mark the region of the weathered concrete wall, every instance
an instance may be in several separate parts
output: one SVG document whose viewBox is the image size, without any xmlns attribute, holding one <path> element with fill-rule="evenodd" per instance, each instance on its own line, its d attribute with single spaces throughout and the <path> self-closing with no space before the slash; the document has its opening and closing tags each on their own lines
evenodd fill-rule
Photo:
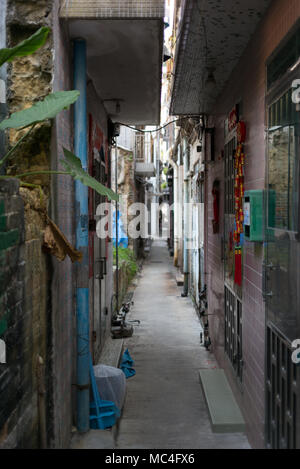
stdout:
<svg viewBox="0 0 300 469">
<path fill-rule="evenodd" d="M 51 286 L 52 292 L 52 329 L 53 351 L 53 374 L 55 378 L 53 385 L 53 437 L 52 446 L 59 448 L 66 448 L 69 444 L 72 426 L 75 422 L 76 396 L 76 387 L 71 383 L 76 383 L 76 305 L 75 301 L 76 285 L 76 266 L 67 258 L 63 263 L 52 258 L 53 273 Z M 69 177 L 59 176 L 51 179 L 51 201 L 50 210 L 51 216 L 61 229 L 71 243 L 75 246 L 74 181 Z M 55 51 L 54 60 L 53 91 L 72 90 L 72 51 L 66 25 L 60 23 L 58 17 L 59 1 L 55 0 L 53 7 L 53 46 Z M 73 151 L 73 122 L 72 109 L 61 112 L 58 116 L 52 129 L 51 170 L 63 170 L 60 160 L 63 156 L 63 146 Z"/>
<path fill-rule="evenodd" d="M 213 216 L 213 203 L 211 193 L 213 181 L 218 178 L 221 182 L 221 200 L 220 213 L 224 214 L 224 169 L 223 162 L 217 162 L 209 168 L 207 189 L 208 213 L 206 221 L 208 228 L 208 241 L 206 246 L 208 254 L 208 295 L 209 313 L 214 315 L 210 320 L 214 349 L 220 363 L 227 371 L 243 409 L 247 422 L 248 434 L 252 445 L 256 448 L 264 448 L 265 388 L 265 311 L 262 294 L 262 271 L 263 251 L 262 247 L 253 243 L 246 243 L 244 256 L 243 313 L 243 326 L 244 380 L 243 393 L 241 393 L 224 353 L 224 281 L 221 248 L 222 224 L 220 228 L 220 235 L 213 235 L 211 227 Z M 222 94 L 213 113 L 219 117 L 215 119 L 216 131 L 216 159 L 224 148 L 224 121 L 237 102 L 243 100 L 243 118 L 247 125 L 245 180 L 245 190 L 255 190 L 264 189 L 265 181 L 265 93 L 266 77 L 265 62 L 294 24 L 300 14 L 300 3 L 296 0 L 275 0 L 262 21 Z"/>
<path fill-rule="evenodd" d="M 55 379 L 53 394 L 54 410 L 53 408 L 54 438 L 52 445 L 56 447 L 67 447 L 70 441 L 71 429 L 76 421 L 76 388 L 73 384 L 76 380 L 76 304 L 75 300 L 76 288 L 76 265 L 72 265 L 68 258 L 62 264 L 54 259 L 52 283 L 53 372 Z M 113 284 L 112 273 L 112 252 L 111 243 L 106 243 L 102 248 L 102 253 L 107 259 L 107 274 L 101 284 L 101 297 L 97 296 L 93 297 L 96 290 L 94 284 L 95 264 L 91 265 L 96 258 L 95 254 L 99 248 L 99 241 L 91 231 L 89 235 L 90 275 L 90 325 L 91 339 L 95 326 L 97 330 L 97 343 L 93 343 L 94 355 L 96 359 L 110 328 L 110 308 Z M 60 4 L 59 0 L 55 0 L 53 14 L 54 74 L 53 91 L 73 89 L 72 45 L 68 33 L 68 26 L 66 22 L 60 21 L 58 13 Z M 71 243 L 75 246 L 75 207 L 74 182 L 72 178 L 59 176 L 52 179 L 51 192 L 51 216 L 60 227 Z M 93 134 L 92 153 L 100 152 L 102 144 L 105 155 L 107 178 L 107 183 L 110 184 L 110 151 L 107 139 L 107 114 L 100 99 L 96 94 L 92 83 L 89 80 L 87 90 L 87 113 L 91 115 L 94 128 L 98 128 L 101 135 L 101 142 L 97 140 L 98 136 Z M 63 146 L 73 151 L 73 114 L 71 109 L 61 113 L 57 118 L 52 133 L 51 160 L 51 169 L 56 170 L 63 169 L 60 161 L 63 156 Z M 90 213 L 91 219 L 95 218 L 95 208 Z M 95 196 L 89 192 L 90 202 Z M 104 313 L 105 305 L 108 309 L 108 315 Z M 101 308 L 101 319 L 99 312 Z"/>
<path fill-rule="evenodd" d="M 111 322 L 111 307 L 113 291 L 113 273 L 112 266 L 113 262 L 112 243 L 110 238 L 103 239 L 99 239 L 94 231 L 89 231 L 89 258 L 90 262 L 89 271 L 90 303 L 90 335 L 93 352 L 93 357 L 96 363 L 99 358 L 107 338 L 110 334 Z M 106 185 L 111 186 L 111 168 L 113 164 L 111 161 L 111 149 L 108 139 L 108 116 L 104 106 L 94 87 L 93 82 L 89 80 L 87 88 L 87 106 L 89 117 L 89 172 L 99 179 Z M 89 214 L 90 220 L 95 220 L 95 216 L 98 204 L 103 203 L 105 199 L 91 190 L 89 190 Z M 102 276 L 98 276 L 100 267 L 99 258 L 106 258 L 106 274 Z M 105 202 L 108 209 L 109 203 Z"/>
<path fill-rule="evenodd" d="M 135 173 L 134 175 L 135 165 L 133 152 L 125 150 L 120 148 L 118 151 L 118 193 L 121 194 L 121 199 L 120 212 L 121 212 L 124 229 L 127 229 L 127 236 L 128 234 L 128 225 L 135 217 L 129 214 L 129 210 L 131 205 L 136 202 L 137 198 L 137 191 L 135 181 Z M 134 248 L 135 240 L 128 236 L 128 242 L 130 247 Z M 114 161 L 113 163 L 113 169 L 114 167 Z"/>
</svg>

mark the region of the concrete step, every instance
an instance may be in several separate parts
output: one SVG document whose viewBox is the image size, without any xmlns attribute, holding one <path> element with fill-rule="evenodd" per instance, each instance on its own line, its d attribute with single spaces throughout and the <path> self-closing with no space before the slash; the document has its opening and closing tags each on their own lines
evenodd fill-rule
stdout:
<svg viewBox="0 0 300 469">
<path fill-rule="evenodd" d="M 101 353 L 100 358 L 98 364 L 101 364 L 118 368 L 122 354 L 124 341 L 123 339 L 113 339 L 109 336 L 108 336 L 105 341 L 104 347 Z"/>
<path fill-rule="evenodd" d="M 177 286 L 183 286 L 184 284 L 184 276 L 180 274 L 179 273 L 176 277 L 176 280 Z"/>
<path fill-rule="evenodd" d="M 210 416 L 213 433 L 244 433 L 246 429 L 245 426 L 245 422 L 227 379 L 224 370 L 220 369 L 204 369 L 199 371 L 200 380 Z"/>
</svg>

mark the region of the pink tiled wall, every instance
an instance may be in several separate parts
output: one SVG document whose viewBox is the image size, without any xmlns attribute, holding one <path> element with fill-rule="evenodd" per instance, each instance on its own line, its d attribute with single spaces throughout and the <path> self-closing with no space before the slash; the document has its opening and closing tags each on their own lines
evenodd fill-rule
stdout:
<svg viewBox="0 0 300 469">
<path fill-rule="evenodd" d="M 220 363 L 226 370 L 246 418 L 249 438 L 252 445 L 257 448 L 264 447 L 264 369 L 265 347 L 265 313 L 262 295 L 262 275 L 263 245 L 246 243 L 244 253 L 243 317 L 244 385 L 241 393 L 224 353 L 224 287 L 223 266 L 221 258 L 221 239 L 223 232 L 223 225 L 219 235 L 213 235 L 212 230 L 213 209 L 211 192 L 213 181 L 217 178 L 221 180 L 221 213 L 224 213 L 224 162 L 217 162 L 208 169 L 207 182 L 208 204 L 207 211 L 208 235 L 206 240 L 207 250 L 207 276 L 209 311 L 213 315 L 210 320 L 215 352 Z M 296 22 L 300 15 L 300 0 L 274 0 L 251 40 L 245 52 L 218 101 L 213 114 L 218 117 L 214 119 L 217 130 L 216 137 L 216 156 L 218 157 L 224 148 L 224 120 L 236 103 L 243 99 L 243 117 L 247 126 L 245 181 L 245 190 L 264 189 L 265 181 L 265 94 L 266 79 L 265 62 Z"/>
</svg>

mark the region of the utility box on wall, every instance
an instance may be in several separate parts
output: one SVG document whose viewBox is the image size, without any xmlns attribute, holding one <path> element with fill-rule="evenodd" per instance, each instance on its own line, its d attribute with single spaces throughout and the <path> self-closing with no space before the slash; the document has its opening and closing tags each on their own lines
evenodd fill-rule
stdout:
<svg viewBox="0 0 300 469">
<path fill-rule="evenodd" d="M 263 221 L 264 205 L 264 190 L 245 191 L 244 206 L 244 216 L 245 240 L 253 242 L 263 242 L 264 238 L 264 225 Z"/>
</svg>

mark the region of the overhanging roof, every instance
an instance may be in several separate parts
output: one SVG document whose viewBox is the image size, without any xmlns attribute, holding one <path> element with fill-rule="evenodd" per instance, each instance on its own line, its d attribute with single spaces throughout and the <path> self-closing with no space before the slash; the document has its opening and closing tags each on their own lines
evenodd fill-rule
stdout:
<svg viewBox="0 0 300 469">
<path fill-rule="evenodd" d="M 130 0 L 63 0 L 60 11 L 60 16 L 63 18 L 105 18 L 109 19 L 132 18 L 164 18 L 164 0 L 140 0 L 136 1 Z"/>
<path fill-rule="evenodd" d="M 171 106 L 171 115 L 197 115 L 210 112 L 216 99 L 220 94 L 232 71 L 237 64 L 257 26 L 272 0 L 199 0 L 184 0 L 182 10 L 182 17 L 178 35 L 175 62 L 175 75 L 173 83 Z M 217 84 L 208 87 L 206 83 L 210 69 L 212 70 Z"/>
<path fill-rule="evenodd" d="M 140 125 L 157 125 L 160 121 L 162 61 L 163 56 L 164 14 L 164 0 L 143 0 L 136 2 L 129 0 L 64 0 L 59 16 L 68 22 L 71 39 L 84 38 L 87 43 L 87 73 L 112 120 L 127 124 Z M 116 100 L 119 100 L 120 112 L 116 112 Z"/>
</svg>

